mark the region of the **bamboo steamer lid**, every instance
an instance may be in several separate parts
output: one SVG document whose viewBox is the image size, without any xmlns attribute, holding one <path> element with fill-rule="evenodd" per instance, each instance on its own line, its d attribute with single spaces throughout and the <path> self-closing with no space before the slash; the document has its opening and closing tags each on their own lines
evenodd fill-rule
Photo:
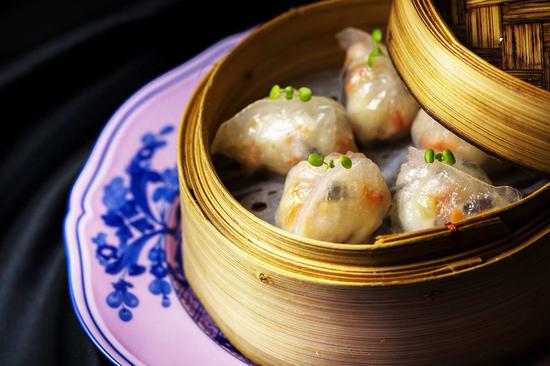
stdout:
<svg viewBox="0 0 550 366">
<path fill-rule="evenodd" d="M 318 241 L 292 235 L 261 220 L 245 209 L 225 188 L 211 161 L 210 144 L 220 123 L 254 100 L 264 96 L 271 85 L 286 82 L 305 73 L 341 66 L 344 56 L 333 35 L 349 25 L 368 30 L 386 25 L 391 7 L 391 2 L 380 0 L 334 0 L 296 9 L 260 27 L 213 68 L 193 96 L 184 114 L 180 134 L 178 155 L 185 273 L 194 291 L 216 323 L 239 350 L 256 363 L 270 365 L 438 365 L 485 364 L 518 359 L 526 352 L 541 343 L 550 326 L 546 313 L 550 303 L 550 265 L 550 184 L 511 206 L 456 223 L 456 232 L 440 227 L 413 233 L 377 237 L 375 243 L 341 244 Z"/>
<path fill-rule="evenodd" d="M 540 88 L 550 91 L 550 0 L 436 0 L 435 3 L 441 14 L 456 36 L 462 43 L 479 56 L 495 66 L 515 76 Z"/>
<path fill-rule="evenodd" d="M 523 166 L 550 174 L 550 93 L 515 77 L 516 73 L 507 73 L 479 57 L 459 42 L 447 25 L 431 0 L 395 0 L 388 28 L 388 48 L 395 66 L 412 93 L 427 112 L 447 127 L 474 144 L 491 153 Z M 532 37 L 517 38 L 518 49 L 529 48 Z M 486 28 L 496 27 L 502 20 L 486 17 L 480 21 L 491 22 Z M 516 57 L 508 56 L 508 49 L 503 47 L 504 59 L 516 64 Z M 536 2 L 520 2 L 527 6 Z M 513 25 L 509 32 L 513 32 L 518 25 Z M 487 5 L 489 1 L 475 1 Z M 490 1 L 493 5 L 504 1 Z M 503 37 L 507 43 L 511 35 Z M 510 28 L 505 24 L 505 30 Z"/>
</svg>

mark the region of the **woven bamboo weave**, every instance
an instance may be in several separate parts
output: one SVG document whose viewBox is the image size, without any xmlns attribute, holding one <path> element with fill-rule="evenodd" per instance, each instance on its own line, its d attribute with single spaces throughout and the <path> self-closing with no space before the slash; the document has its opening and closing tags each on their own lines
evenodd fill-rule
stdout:
<svg viewBox="0 0 550 366">
<path fill-rule="evenodd" d="M 546 90 L 550 90 L 550 1 L 546 0 L 437 0 L 436 4 L 441 13 L 460 41 L 478 55 L 492 64 L 514 76 Z"/>
</svg>

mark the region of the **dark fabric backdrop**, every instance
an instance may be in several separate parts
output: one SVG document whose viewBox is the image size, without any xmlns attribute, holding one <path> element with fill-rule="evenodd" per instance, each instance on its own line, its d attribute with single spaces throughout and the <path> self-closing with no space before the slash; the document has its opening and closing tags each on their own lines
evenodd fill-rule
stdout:
<svg viewBox="0 0 550 366">
<path fill-rule="evenodd" d="M 146 0 L 1 0 L 0 5 L 0 123 L 2 127 L 0 152 L 0 365 L 101 365 L 109 363 L 88 339 L 75 317 L 69 297 L 62 227 L 69 191 L 105 122 L 121 103 L 145 83 L 189 58 L 223 37 L 246 29 L 305 1 L 212 2 L 208 1 Z"/>
<path fill-rule="evenodd" d="M 105 365 L 109 363 L 88 339 L 75 317 L 69 297 L 62 228 L 69 191 L 105 122 L 121 103 L 145 83 L 189 58 L 223 37 L 248 28 L 307 1 L 262 0 L 253 3 L 232 1 L 124 0 L 1 0 L 0 5 L 0 145 L 0 365 Z"/>
</svg>

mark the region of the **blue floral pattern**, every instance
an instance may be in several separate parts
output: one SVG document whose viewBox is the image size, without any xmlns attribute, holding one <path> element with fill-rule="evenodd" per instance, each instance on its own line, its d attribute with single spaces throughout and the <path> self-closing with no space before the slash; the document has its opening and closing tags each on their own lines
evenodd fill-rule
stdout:
<svg viewBox="0 0 550 366">
<path fill-rule="evenodd" d="M 134 315 L 132 310 L 139 306 L 140 300 L 133 291 L 134 285 L 132 278 L 149 274 L 151 279 L 148 285 L 148 291 L 151 295 L 159 297 L 161 306 L 167 308 L 171 306 L 170 295 L 173 291 L 184 308 L 198 326 L 214 341 L 227 351 L 245 363 L 252 365 L 229 341 L 213 321 L 195 295 L 184 275 L 181 239 L 180 215 L 179 206 L 175 208 L 178 194 L 178 176 L 176 167 L 159 170 L 153 169 L 151 162 L 156 151 L 166 146 L 166 136 L 174 130 L 172 126 L 167 126 L 157 133 L 147 133 L 142 138 L 142 146 L 135 154 L 126 170 L 126 176 L 115 176 L 103 189 L 102 202 L 106 210 L 101 217 L 109 232 L 99 232 L 92 238 L 97 260 L 114 279 L 112 283 L 112 291 L 104 298 L 108 306 L 118 311 L 119 318 L 125 322 L 131 321 Z M 171 236 L 178 244 L 172 266 L 166 256 L 167 236 Z M 170 212 L 175 212 L 176 218 L 174 228 L 168 225 Z"/>
<path fill-rule="evenodd" d="M 106 303 L 112 308 L 118 310 L 119 318 L 123 321 L 130 321 L 133 316 L 132 310 L 140 305 L 139 298 L 132 292 L 133 284 L 132 277 L 144 275 L 148 271 L 152 278 L 147 288 L 152 295 L 159 296 L 162 307 L 171 306 L 169 295 L 173 290 L 168 278 L 168 270 L 165 251 L 167 234 L 179 239 L 178 228 L 168 226 L 168 215 L 173 204 L 178 195 L 178 182 L 177 169 L 172 167 L 159 171 L 152 168 L 151 161 L 156 151 L 166 146 L 166 136 L 175 129 L 171 126 L 166 126 L 157 133 L 147 133 L 142 138 L 142 146 L 135 154 L 126 170 L 126 177 L 116 176 L 104 187 L 102 201 L 106 212 L 101 216 L 105 225 L 110 229 L 109 233 L 99 232 L 91 239 L 96 248 L 95 252 L 98 262 L 105 267 L 105 272 L 117 278 L 112 283 L 113 291 L 106 296 Z M 150 247 L 146 256 L 142 256 L 145 246 Z"/>
</svg>

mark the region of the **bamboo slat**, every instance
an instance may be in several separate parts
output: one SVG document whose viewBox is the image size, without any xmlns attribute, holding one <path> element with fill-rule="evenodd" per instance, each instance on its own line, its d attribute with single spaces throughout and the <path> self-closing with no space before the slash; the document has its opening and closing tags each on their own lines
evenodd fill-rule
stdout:
<svg viewBox="0 0 550 366">
<path fill-rule="evenodd" d="M 500 48 L 502 30 L 501 29 L 501 20 L 500 6 L 486 6 L 484 7 L 473 8 L 470 12 L 467 13 L 468 37 L 470 47 L 474 48 L 487 49 Z"/>
<path fill-rule="evenodd" d="M 464 5 L 469 7 L 473 7 L 488 6 L 504 4 L 505 3 L 514 0 L 452 0 L 462 3 L 461 7 L 464 7 Z"/>
<path fill-rule="evenodd" d="M 527 0 L 520 1 L 508 2 L 502 5 L 502 22 L 506 24 L 527 23 L 542 23 L 550 21 L 550 3 L 546 0 Z"/>
<path fill-rule="evenodd" d="M 517 24 L 515 25 L 505 25 L 503 31 L 503 47 L 506 49 L 515 49 L 515 52 L 504 52 L 503 68 L 507 70 L 521 69 L 536 70 L 541 76 L 543 52 L 542 29 L 541 24 Z"/>
<path fill-rule="evenodd" d="M 342 66 L 343 55 L 333 35 L 349 25 L 369 30 L 386 25 L 391 3 L 381 0 L 333 0 L 294 10 L 260 27 L 213 68 L 192 97 L 183 117 L 178 144 L 178 166 L 181 199 L 184 269 L 192 288 L 216 323 L 239 350 L 256 363 L 268 365 L 438 365 L 491 364 L 516 360 L 542 342 L 542 335 L 550 329 L 550 319 L 546 315 L 550 300 L 550 265 L 550 184 L 511 206 L 458 222 L 456 231 L 438 227 L 418 232 L 377 237 L 375 243 L 343 244 L 323 242 L 295 236 L 264 222 L 242 207 L 224 186 L 211 161 L 210 143 L 220 123 L 252 101 L 264 96 L 270 85 L 285 82 L 305 73 Z"/>
</svg>

